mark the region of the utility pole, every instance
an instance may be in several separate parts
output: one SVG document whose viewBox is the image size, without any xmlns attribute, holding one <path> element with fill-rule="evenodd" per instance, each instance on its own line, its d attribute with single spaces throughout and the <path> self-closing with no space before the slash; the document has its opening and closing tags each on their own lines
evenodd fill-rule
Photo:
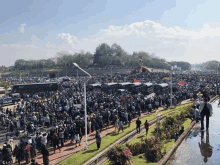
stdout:
<svg viewBox="0 0 220 165">
<path fill-rule="evenodd" d="M 37 60 L 36 62 L 36 78 L 37 76 Z"/>
<path fill-rule="evenodd" d="M 65 61 L 66 73 L 66 78 L 67 76 L 67 70 L 66 63 Z"/>
<path fill-rule="evenodd" d="M 19 82 L 21 85 L 21 72 L 19 78 Z"/>
</svg>

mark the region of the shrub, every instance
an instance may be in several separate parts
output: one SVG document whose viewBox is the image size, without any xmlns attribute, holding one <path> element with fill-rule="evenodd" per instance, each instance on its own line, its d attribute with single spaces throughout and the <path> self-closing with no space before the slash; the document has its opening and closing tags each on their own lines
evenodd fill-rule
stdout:
<svg viewBox="0 0 220 165">
<path fill-rule="evenodd" d="M 152 162 L 158 162 L 162 157 L 161 151 L 161 147 L 157 144 L 154 144 L 152 148 L 148 150 L 145 154 L 146 159 L 147 159 Z"/>
<path fill-rule="evenodd" d="M 111 149 L 110 150 L 107 154 L 107 156 L 108 158 L 111 163 L 111 164 L 116 165 L 129 165 L 133 163 L 132 157 L 132 153 L 131 153 L 129 148 L 128 147 L 121 144 L 115 146 Z"/>
<path fill-rule="evenodd" d="M 132 153 L 133 156 L 141 154 L 145 152 L 144 149 L 145 148 L 146 148 L 144 143 L 142 142 L 138 142 L 134 144 L 133 144 L 128 147 Z"/>
</svg>

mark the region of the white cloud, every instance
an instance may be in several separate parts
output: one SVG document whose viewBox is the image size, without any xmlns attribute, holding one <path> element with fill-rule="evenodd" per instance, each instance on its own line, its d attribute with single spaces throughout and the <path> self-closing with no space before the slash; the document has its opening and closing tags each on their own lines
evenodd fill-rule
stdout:
<svg viewBox="0 0 220 165">
<path fill-rule="evenodd" d="M 24 33 L 24 27 L 27 25 L 24 23 L 20 25 L 20 32 L 23 33 Z"/>
<path fill-rule="evenodd" d="M 68 51 L 71 53 L 78 52 L 82 50 L 89 51 L 93 54 L 97 46 L 102 43 L 106 43 L 110 45 L 117 43 L 126 51 L 130 53 L 134 51 L 145 51 L 151 54 L 153 53 L 170 61 L 172 60 L 185 61 L 192 63 L 197 63 L 209 60 L 220 60 L 220 46 L 219 42 L 220 38 L 220 25 L 216 24 L 214 29 L 209 23 L 204 25 L 201 29 L 193 30 L 187 30 L 177 26 L 173 27 L 166 27 L 157 22 L 148 20 L 141 22 L 133 23 L 129 25 L 119 26 L 110 26 L 106 29 L 102 29 L 97 33 L 86 38 L 79 39 L 74 35 L 67 33 L 59 33 L 48 37 L 46 41 L 39 38 L 35 34 L 31 34 L 28 40 L 23 41 L 16 44 L 0 44 L 0 52 L 2 52 L 2 56 L 5 61 L 3 64 L 12 65 L 16 59 L 24 58 L 25 59 L 33 59 L 50 58 L 55 56 L 58 51 Z M 3 38 L 7 38 L 4 35 Z"/>
<path fill-rule="evenodd" d="M 76 36 L 74 36 L 68 33 L 61 33 L 57 35 L 66 43 L 73 46 L 79 44 L 79 41 Z"/>
</svg>

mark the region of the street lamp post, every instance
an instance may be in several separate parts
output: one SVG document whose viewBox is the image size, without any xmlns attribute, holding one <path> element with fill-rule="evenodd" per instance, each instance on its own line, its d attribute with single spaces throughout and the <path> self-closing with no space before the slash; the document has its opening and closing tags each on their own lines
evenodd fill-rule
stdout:
<svg viewBox="0 0 220 165">
<path fill-rule="evenodd" d="M 66 63 L 65 61 L 66 73 L 66 78 L 67 76 L 67 70 Z"/>
<path fill-rule="evenodd" d="M 36 78 L 37 76 L 37 60 L 36 62 Z"/>
<path fill-rule="evenodd" d="M 43 79 L 43 74 L 44 66 L 44 62 L 42 62 L 42 77 Z"/>
<path fill-rule="evenodd" d="M 85 149 L 87 150 L 88 149 L 87 136 L 87 115 L 86 100 L 86 83 L 88 80 L 84 82 L 84 102 L 85 106 L 84 104 L 85 119 L 85 138 L 86 144 Z M 85 73 L 91 78 L 92 76 L 84 70 L 77 65 L 79 64 L 73 63 L 74 65 Z"/>
<path fill-rule="evenodd" d="M 171 72 L 170 76 L 171 82 L 171 107 L 172 105 L 172 73 L 173 67 L 169 64 L 166 62 L 164 63 L 168 64 L 171 68 Z"/>
</svg>

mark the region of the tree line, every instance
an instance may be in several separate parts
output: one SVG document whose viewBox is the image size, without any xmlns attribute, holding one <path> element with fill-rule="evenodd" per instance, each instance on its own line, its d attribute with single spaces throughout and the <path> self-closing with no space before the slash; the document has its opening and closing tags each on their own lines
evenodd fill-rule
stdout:
<svg viewBox="0 0 220 165">
<path fill-rule="evenodd" d="M 127 68 L 142 66 L 146 66 L 150 68 L 161 69 L 170 69 L 170 66 L 166 64 L 166 60 L 158 57 L 154 55 L 150 55 L 149 53 L 143 51 L 135 52 L 132 54 L 127 53 L 121 46 L 115 43 L 111 46 L 105 43 L 101 43 L 96 49 L 94 54 L 87 52 L 81 51 L 80 53 L 76 53 L 72 54 L 68 52 L 58 52 L 54 58 L 38 60 L 28 60 L 20 59 L 16 60 L 13 66 L 7 67 L 4 66 L 0 67 L 0 72 L 25 70 L 40 69 L 67 68 L 72 67 L 74 62 L 78 64 L 81 68 L 106 68 L 113 67 L 117 66 L 122 68 L 126 67 Z M 167 62 L 172 65 L 176 65 L 184 70 L 189 70 L 192 66 L 188 63 L 183 61 L 179 62 L 175 61 L 176 62 Z"/>
</svg>

